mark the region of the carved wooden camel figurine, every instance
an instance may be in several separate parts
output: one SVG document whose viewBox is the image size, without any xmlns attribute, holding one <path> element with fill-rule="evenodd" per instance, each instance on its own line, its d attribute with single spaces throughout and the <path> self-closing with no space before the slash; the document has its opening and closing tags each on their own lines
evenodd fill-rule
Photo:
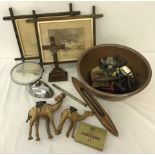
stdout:
<svg viewBox="0 0 155 155">
<path fill-rule="evenodd" d="M 66 94 L 62 93 L 56 97 L 55 98 L 56 104 L 53 105 L 44 103 L 39 107 L 36 106 L 31 108 L 29 112 L 28 113 L 28 118 L 26 122 L 28 122 L 30 120 L 29 136 L 28 140 L 29 140 L 33 139 L 32 134 L 32 128 L 35 122 L 36 128 L 36 138 L 37 136 L 36 140 L 39 141 L 40 139 L 38 130 L 39 126 L 39 118 L 41 117 L 45 117 L 46 119 L 46 126 L 47 130 L 48 138 L 53 138 L 53 136 L 52 136 L 50 131 L 49 124 L 51 121 L 54 130 L 56 134 L 57 130 L 55 126 L 54 119 L 54 112 L 59 109 L 62 104 L 63 99 L 65 98 Z"/>
<path fill-rule="evenodd" d="M 90 116 L 93 116 L 93 112 L 89 111 L 85 111 L 83 115 L 80 115 L 77 111 L 77 109 L 71 106 L 70 108 L 64 110 L 61 114 L 61 118 L 59 123 L 58 128 L 56 133 L 57 135 L 61 133 L 63 126 L 67 118 L 68 119 L 70 120 L 70 125 L 66 134 L 67 137 L 69 137 L 69 135 L 72 129 L 73 129 L 72 134 L 72 138 L 74 138 L 74 134 L 77 124 L 78 121 L 81 121 L 85 119 Z"/>
</svg>

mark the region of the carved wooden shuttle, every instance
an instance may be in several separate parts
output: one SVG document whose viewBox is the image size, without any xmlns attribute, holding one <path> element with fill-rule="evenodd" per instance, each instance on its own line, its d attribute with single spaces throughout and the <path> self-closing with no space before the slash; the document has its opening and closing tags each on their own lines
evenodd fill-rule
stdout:
<svg viewBox="0 0 155 155">
<path fill-rule="evenodd" d="M 87 104 L 89 107 L 94 113 L 103 126 L 110 132 L 114 135 L 117 136 L 118 136 L 118 132 L 114 124 L 109 116 L 102 107 L 96 100 L 90 92 L 86 86 L 77 79 L 73 77 L 72 76 L 72 81 L 76 89 L 81 96 Z"/>
</svg>

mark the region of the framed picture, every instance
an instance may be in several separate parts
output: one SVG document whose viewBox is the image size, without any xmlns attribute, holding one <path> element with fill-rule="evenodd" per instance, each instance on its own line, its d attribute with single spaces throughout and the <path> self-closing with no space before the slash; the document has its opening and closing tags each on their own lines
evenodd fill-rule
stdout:
<svg viewBox="0 0 155 155">
<path fill-rule="evenodd" d="M 25 18 L 23 19 L 16 19 L 15 21 L 17 29 L 18 34 L 20 41 L 21 46 L 23 53 L 24 58 L 36 57 L 39 56 L 37 41 L 36 36 L 34 25 L 34 23 L 32 22 L 26 22 L 27 19 Z"/>
<path fill-rule="evenodd" d="M 52 54 L 50 50 L 43 50 L 42 46 L 46 45 L 50 45 L 50 39 L 49 39 L 52 35 L 55 39 L 55 42 L 59 44 L 63 44 L 65 45 L 65 49 L 61 49 L 57 50 L 57 53 L 59 62 L 77 61 L 82 53 L 88 48 L 92 47 L 93 45 L 93 18 L 77 18 L 75 19 L 66 19 L 58 20 L 44 21 L 40 21 L 36 24 L 38 24 L 38 29 L 40 42 L 41 48 L 41 52 L 43 63 L 48 63 L 53 62 Z"/>
</svg>

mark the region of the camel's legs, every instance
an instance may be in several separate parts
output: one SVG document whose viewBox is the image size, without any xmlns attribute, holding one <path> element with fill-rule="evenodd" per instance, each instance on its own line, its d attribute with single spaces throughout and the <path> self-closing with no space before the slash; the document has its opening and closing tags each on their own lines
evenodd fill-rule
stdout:
<svg viewBox="0 0 155 155">
<path fill-rule="evenodd" d="M 40 140 L 38 129 L 39 129 L 39 118 L 37 118 L 35 123 L 36 129 L 36 138 L 37 136 L 36 141 L 38 141 Z"/>
<path fill-rule="evenodd" d="M 70 125 L 66 134 L 67 137 L 69 137 L 70 131 L 71 131 L 73 127 L 73 123 L 74 122 L 70 121 Z"/>
<path fill-rule="evenodd" d="M 50 121 L 48 117 L 46 120 L 46 126 L 48 137 L 49 138 L 53 138 L 53 136 L 51 134 L 49 125 L 50 123 Z"/>
<path fill-rule="evenodd" d="M 77 124 L 77 122 L 74 122 L 72 133 L 72 138 L 74 138 L 74 134 Z"/>
<path fill-rule="evenodd" d="M 33 139 L 32 134 L 32 128 L 35 121 L 35 119 L 32 120 L 31 118 L 29 131 L 29 136 L 28 140 L 29 140 Z"/>
<path fill-rule="evenodd" d="M 57 133 L 56 132 L 57 135 L 61 133 L 62 129 L 66 119 L 67 119 L 67 115 L 65 116 L 62 115 L 61 119 L 58 126 Z"/>
<path fill-rule="evenodd" d="M 57 130 L 54 122 L 54 118 L 53 115 L 49 117 L 49 119 L 52 124 L 53 128 L 56 134 Z"/>
</svg>

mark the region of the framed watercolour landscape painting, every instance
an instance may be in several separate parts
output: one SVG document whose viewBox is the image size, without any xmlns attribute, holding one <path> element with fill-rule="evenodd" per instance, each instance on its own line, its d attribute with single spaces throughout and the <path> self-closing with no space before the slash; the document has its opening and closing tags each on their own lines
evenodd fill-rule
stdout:
<svg viewBox="0 0 155 155">
<path fill-rule="evenodd" d="M 82 18 L 70 19 L 66 18 L 68 19 L 57 20 L 45 21 L 39 21 L 38 24 L 38 29 L 40 42 L 41 48 L 42 59 L 44 63 L 48 63 L 53 62 L 52 54 L 51 54 L 50 50 L 43 50 L 42 46 L 51 44 L 50 43 L 50 37 L 54 37 L 56 43 L 65 45 L 65 49 L 59 49 L 57 52 L 59 62 L 77 61 L 82 53 L 88 48 L 92 47 L 93 45 L 93 19 L 91 18 Z"/>
</svg>

